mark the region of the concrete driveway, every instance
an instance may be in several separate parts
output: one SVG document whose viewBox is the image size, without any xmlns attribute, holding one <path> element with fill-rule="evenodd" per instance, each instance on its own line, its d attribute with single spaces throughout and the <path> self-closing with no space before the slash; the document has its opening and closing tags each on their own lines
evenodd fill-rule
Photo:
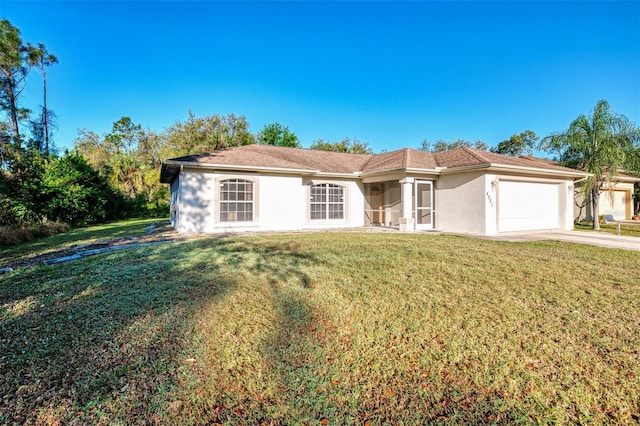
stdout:
<svg viewBox="0 0 640 426">
<path fill-rule="evenodd" d="M 601 232 L 573 231 L 545 231 L 543 232 L 521 233 L 497 236 L 495 239 L 509 241 L 537 241 L 550 240 L 581 244 L 587 244 L 597 246 L 637 251 L 640 251 L 640 238 L 624 236 L 619 236 Z"/>
</svg>

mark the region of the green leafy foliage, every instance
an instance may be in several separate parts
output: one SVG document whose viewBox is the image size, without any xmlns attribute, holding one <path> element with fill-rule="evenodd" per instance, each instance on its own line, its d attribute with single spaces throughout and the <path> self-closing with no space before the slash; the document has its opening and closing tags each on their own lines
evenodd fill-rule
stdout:
<svg viewBox="0 0 640 426">
<path fill-rule="evenodd" d="M 18 103 L 19 97 L 24 88 L 29 69 L 29 64 L 27 58 L 27 49 L 24 45 L 19 30 L 15 27 L 5 18 L 0 21 L 0 109 L 9 114 L 15 144 L 20 140 L 20 133 L 19 122 L 27 114 L 28 110 L 21 108 Z"/>
<path fill-rule="evenodd" d="M 289 128 L 278 123 L 267 124 L 258 134 L 257 139 L 258 143 L 262 144 L 289 147 L 301 147 L 297 136 L 289 130 Z"/>
<path fill-rule="evenodd" d="M 476 149 L 481 150 L 487 150 L 488 148 L 487 144 L 482 141 L 478 140 L 472 143 L 469 141 L 463 139 L 459 139 L 454 141 L 449 142 L 441 139 L 436 140 L 433 144 L 426 139 L 424 139 L 421 144 L 422 145 L 418 148 L 424 151 L 431 152 L 441 152 L 464 147 Z"/>
<path fill-rule="evenodd" d="M 502 141 L 495 147 L 491 148 L 491 152 L 516 157 L 526 155 L 531 155 L 532 151 L 536 146 L 539 138 L 533 130 L 526 130 L 518 134 L 514 134 L 507 140 Z"/>
<path fill-rule="evenodd" d="M 125 204 L 124 199 L 112 189 L 104 177 L 91 167 L 83 157 L 75 154 L 68 153 L 60 159 L 54 159 L 47 164 L 46 169 L 43 175 L 41 192 L 43 201 L 40 211 L 48 218 L 74 225 L 85 225 L 103 222 L 118 217 Z"/>
<path fill-rule="evenodd" d="M 256 139 L 249 131 L 249 125 L 245 117 L 232 114 L 225 116 L 216 115 L 197 117 L 190 110 L 188 119 L 184 122 L 177 122 L 162 134 L 163 143 L 159 149 L 160 155 L 163 159 L 211 151 L 224 148 L 254 144 Z"/>
<path fill-rule="evenodd" d="M 321 139 L 314 141 L 310 147 L 310 149 L 345 153 L 364 154 L 374 154 L 373 149 L 369 147 L 368 142 L 362 142 L 355 138 L 353 140 L 347 137 L 340 142 L 328 142 Z"/>
<path fill-rule="evenodd" d="M 616 175 L 621 171 L 640 174 L 640 129 L 624 115 L 614 113 L 606 100 L 600 100 L 589 116 L 582 114 L 574 120 L 566 131 L 554 133 L 544 138 L 540 144 L 540 148 L 556 155 L 556 159 L 567 166 L 581 169 L 591 174 L 582 185 L 582 190 L 585 196 L 590 197 L 592 205 L 593 216 L 597 217 L 599 213 L 599 203 L 600 193 L 610 187 L 610 183 L 615 180 Z M 599 221 L 593 221 L 593 229 L 599 229 Z"/>
<path fill-rule="evenodd" d="M 38 229 L 40 225 L 53 221 L 74 225 L 84 225 L 98 223 L 132 214 L 137 214 L 135 203 L 128 200 L 110 186 L 106 178 L 100 175 L 83 157 L 70 152 L 61 157 L 47 157 L 34 150 L 21 152 L 18 158 L 10 163 L 11 167 L 8 171 L 0 171 L 0 227 L 16 227 Z M 22 238 L 14 238 L 6 228 L 2 234 L 9 238 L 0 239 L 1 243 L 17 243 Z"/>
</svg>

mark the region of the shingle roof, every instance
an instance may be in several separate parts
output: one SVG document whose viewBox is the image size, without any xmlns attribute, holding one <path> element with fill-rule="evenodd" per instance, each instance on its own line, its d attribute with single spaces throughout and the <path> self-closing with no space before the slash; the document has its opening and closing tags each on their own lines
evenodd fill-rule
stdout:
<svg viewBox="0 0 640 426">
<path fill-rule="evenodd" d="M 549 160 L 541 159 L 533 157 L 515 157 L 464 147 L 448 151 L 444 151 L 435 153 L 436 159 L 439 166 L 448 168 L 474 166 L 488 165 L 512 166 L 569 172 L 577 172 L 576 170 L 560 166 Z"/>
<path fill-rule="evenodd" d="M 371 155 L 351 154 L 305 149 L 252 144 L 244 146 L 224 149 L 206 153 L 175 158 L 171 160 L 190 163 L 247 166 L 292 169 L 339 173 L 352 173 L 361 169 L 364 164 L 370 159 Z"/>
<path fill-rule="evenodd" d="M 249 145 L 218 150 L 212 152 L 173 158 L 162 164 L 161 182 L 170 183 L 178 172 L 178 164 L 194 164 L 213 167 L 218 166 L 265 169 L 284 169 L 288 170 L 344 174 L 382 172 L 396 170 L 416 169 L 428 171 L 466 167 L 512 166 L 551 171 L 580 173 L 576 170 L 558 166 L 552 162 L 532 157 L 512 157 L 464 147 L 448 151 L 433 153 L 408 148 L 376 155 L 352 154 L 265 145 Z"/>
</svg>

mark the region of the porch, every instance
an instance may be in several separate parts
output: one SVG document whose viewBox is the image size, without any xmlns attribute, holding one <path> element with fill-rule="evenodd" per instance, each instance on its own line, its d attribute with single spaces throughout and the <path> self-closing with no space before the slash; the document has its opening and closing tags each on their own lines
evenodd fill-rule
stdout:
<svg viewBox="0 0 640 426">
<path fill-rule="evenodd" d="M 435 228 L 434 189 L 434 184 L 433 180 L 426 180 L 406 177 L 401 179 L 364 183 L 365 203 L 365 226 L 397 228 L 401 231 L 408 231 L 431 230 Z"/>
</svg>

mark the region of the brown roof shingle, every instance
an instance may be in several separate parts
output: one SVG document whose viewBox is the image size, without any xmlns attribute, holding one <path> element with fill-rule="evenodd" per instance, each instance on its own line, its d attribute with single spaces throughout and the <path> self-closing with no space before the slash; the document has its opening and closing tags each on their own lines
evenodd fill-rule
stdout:
<svg viewBox="0 0 640 426">
<path fill-rule="evenodd" d="M 266 145 L 249 145 L 219 150 L 207 153 L 185 156 L 167 160 L 163 165 L 160 182 L 167 183 L 171 182 L 176 174 L 176 163 L 191 163 L 212 166 L 271 168 L 342 174 L 381 172 L 386 171 L 411 169 L 434 170 L 441 168 L 455 169 L 460 167 L 487 166 L 512 166 L 563 172 L 578 172 L 578 171 L 556 165 L 552 162 L 531 157 L 512 157 L 464 147 L 448 151 L 433 153 L 407 148 L 375 155 L 341 153 L 306 149 L 281 147 Z"/>
<path fill-rule="evenodd" d="M 224 149 L 211 152 L 171 159 L 171 161 L 190 162 L 201 164 L 211 164 L 262 167 L 275 168 L 316 170 L 321 172 L 344 173 L 352 173 L 360 170 L 365 163 L 370 159 L 371 155 L 351 154 L 305 149 L 252 144 L 244 146 Z"/>
</svg>

